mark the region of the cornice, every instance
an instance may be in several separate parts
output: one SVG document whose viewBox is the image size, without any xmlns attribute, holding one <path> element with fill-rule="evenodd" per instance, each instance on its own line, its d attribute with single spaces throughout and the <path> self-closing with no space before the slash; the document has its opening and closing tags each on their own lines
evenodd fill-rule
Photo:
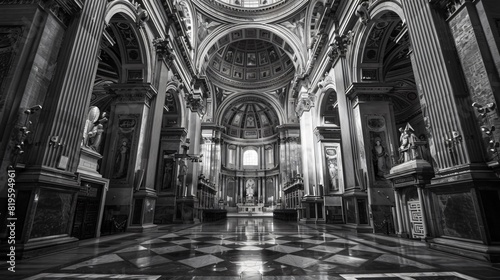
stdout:
<svg viewBox="0 0 500 280">
<path fill-rule="evenodd" d="M 243 145 L 247 146 L 249 145 L 260 146 L 274 143 L 278 141 L 278 134 L 274 134 L 274 135 L 263 138 L 253 139 L 244 139 L 230 136 L 226 134 L 222 134 L 221 138 L 227 143 L 237 145 L 243 146 Z"/>
<path fill-rule="evenodd" d="M 293 67 L 289 69 L 285 73 L 268 80 L 263 81 L 247 82 L 240 82 L 236 80 L 225 77 L 213 71 L 209 67 L 207 70 L 207 77 L 211 78 L 212 83 L 217 86 L 226 90 L 235 91 L 250 90 L 248 91 L 261 90 L 270 91 L 278 89 L 283 87 L 289 83 L 294 77 L 295 70 Z"/>
</svg>

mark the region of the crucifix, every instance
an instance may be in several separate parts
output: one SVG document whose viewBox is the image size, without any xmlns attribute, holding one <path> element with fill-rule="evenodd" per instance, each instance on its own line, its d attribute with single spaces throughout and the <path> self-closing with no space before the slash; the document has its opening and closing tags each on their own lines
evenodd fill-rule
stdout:
<svg viewBox="0 0 500 280">
<path fill-rule="evenodd" d="M 190 140 L 186 138 L 186 143 L 181 146 L 183 150 L 183 154 L 174 154 L 174 158 L 178 160 L 179 166 L 179 173 L 178 177 L 177 177 L 181 184 L 182 191 L 183 192 L 179 195 L 185 197 L 188 195 L 188 187 L 186 184 L 186 179 L 188 168 L 187 164 L 187 160 L 189 160 L 194 163 L 195 162 L 202 162 L 202 159 L 203 155 L 201 154 L 188 154 Z"/>
</svg>

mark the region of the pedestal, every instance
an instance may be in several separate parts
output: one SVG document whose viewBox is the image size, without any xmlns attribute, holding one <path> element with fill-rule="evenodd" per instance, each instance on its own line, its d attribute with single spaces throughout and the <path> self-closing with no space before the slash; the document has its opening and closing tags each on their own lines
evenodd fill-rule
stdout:
<svg viewBox="0 0 500 280">
<path fill-rule="evenodd" d="M 154 218 L 154 213 L 156 201 L 157 196 L 154 190 L 142 189 L 134 193 L 133 200 L 132 218 L 130 222 L 130 226 L 128 227 L 127 231 L 134 232 L 148 232 L 157 230 L 157 225 L 153 224 Z"/>
<path fill-rule="evenodd" d="M 426 206 L 426 202 L 428 198 L 424 193 L 423 189 L 429 183 L 434 174 L 432 166 L 426 161 L 422 159 L 415 159 L 395 166 L 391 169 L 390 174 L 386 176 L 392 183 L 395 194 L 397 229 L 397 235 L 404 237 L 409 237 L 419 239 L 425 239 L 429 233 L 428 218 L 426 214 L 428 210 Z"/>
<path fill-rule="evenodd" d="M 346 219 L 346 223 L 342 228 L 359 233 L 373 233 L 373 228 L 370 224 L 367 205 L 368 201 L 368 197 L 367 193 L 357 190 L 352 190 L 345 193 L 343 197 L 345 215 Z"/>
<path fill-rule="evenodd" d="M 104 179 L 98 171 L 98 161 L 102 159 L 102 155 L 86 147 L 82 147 L 81 151 L 79 164 L 77 170 L 81 187 L 78 195 L 77 202 L 72 229 L 72 236 L 81 239 L 100 237 L 105 201 L 109 185 L 109 179 Z"/>
<path fill-rule="evenodd" d="M 81 174 L 85 174 L 89 176 L 98 178 L 102 178 L 102 175 L 97 171 L 99 166 L 98 161 L 102 159 L 102 155 L 86 147 L 82 147 L 81 150 L 80 158 L 78 167 L 77 172 Z"/>
</svg>

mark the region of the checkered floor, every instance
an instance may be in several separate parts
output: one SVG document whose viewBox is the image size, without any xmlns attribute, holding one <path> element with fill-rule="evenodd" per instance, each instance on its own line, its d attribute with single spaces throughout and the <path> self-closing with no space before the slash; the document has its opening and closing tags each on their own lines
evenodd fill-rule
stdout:
<svg viewBox="0 0 500 280">
<path fill-rule="evenodd" d="M 428 250 L 424 243 L 373 235 L 355 235 L 347 232 L 335 230 L 325 230 L 325 226 L 313 226 L 282 222 L 267 218 L 244 219 L 238 218 L 216 223 L 197 225 L 193 227 L 173 232 L 161 232 L 136 236 L 124 246 L 114 243 L 114 249 L 80 260 L 65 263 L 32 276 L 27 279 L 103 279 L 112 278 L 135 279 L 293 279 L 332 279 L 500 279 L 500 270 L 489 264 L 443 254 Z M 86 247 L 91 248 L 106 247 L 106 243 L 97 243 Z"/>
</svg>

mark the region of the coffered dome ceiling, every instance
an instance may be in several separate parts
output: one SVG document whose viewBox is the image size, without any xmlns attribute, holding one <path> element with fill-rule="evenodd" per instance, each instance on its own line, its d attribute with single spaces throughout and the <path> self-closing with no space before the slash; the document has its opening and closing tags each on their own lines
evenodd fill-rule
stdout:
<svg viewBox="0 0 500 280">
<path fill-rule="evenodd" d="M 236 104 L 227 110 L 222 121 L 224 126 L 227 128 L 227 134 L 232 137 L 248 139 L 254 139 L 268 137 L 273 135 L 276 133 L 275 129 L 278 124 L 279 126 L 279 120 L 273 109 L 262 103 L 257 101 L 247 100 L 247 101 Z"/>
<path fill-rule="evenodd" d="M 229 89 L 237 88 L 242 89 L 262 89 L 271 90 L 279 88 L 288 83 L 293 77 L 295 73 L 294 65 L 288 54 L 271 42 L 257 39 L 246 39 L 239 41 L 233 42 L 224 46 L 213 55 L 209 63 L 207 74 L 216 85 L 222 88 Z"/>
</svg>

